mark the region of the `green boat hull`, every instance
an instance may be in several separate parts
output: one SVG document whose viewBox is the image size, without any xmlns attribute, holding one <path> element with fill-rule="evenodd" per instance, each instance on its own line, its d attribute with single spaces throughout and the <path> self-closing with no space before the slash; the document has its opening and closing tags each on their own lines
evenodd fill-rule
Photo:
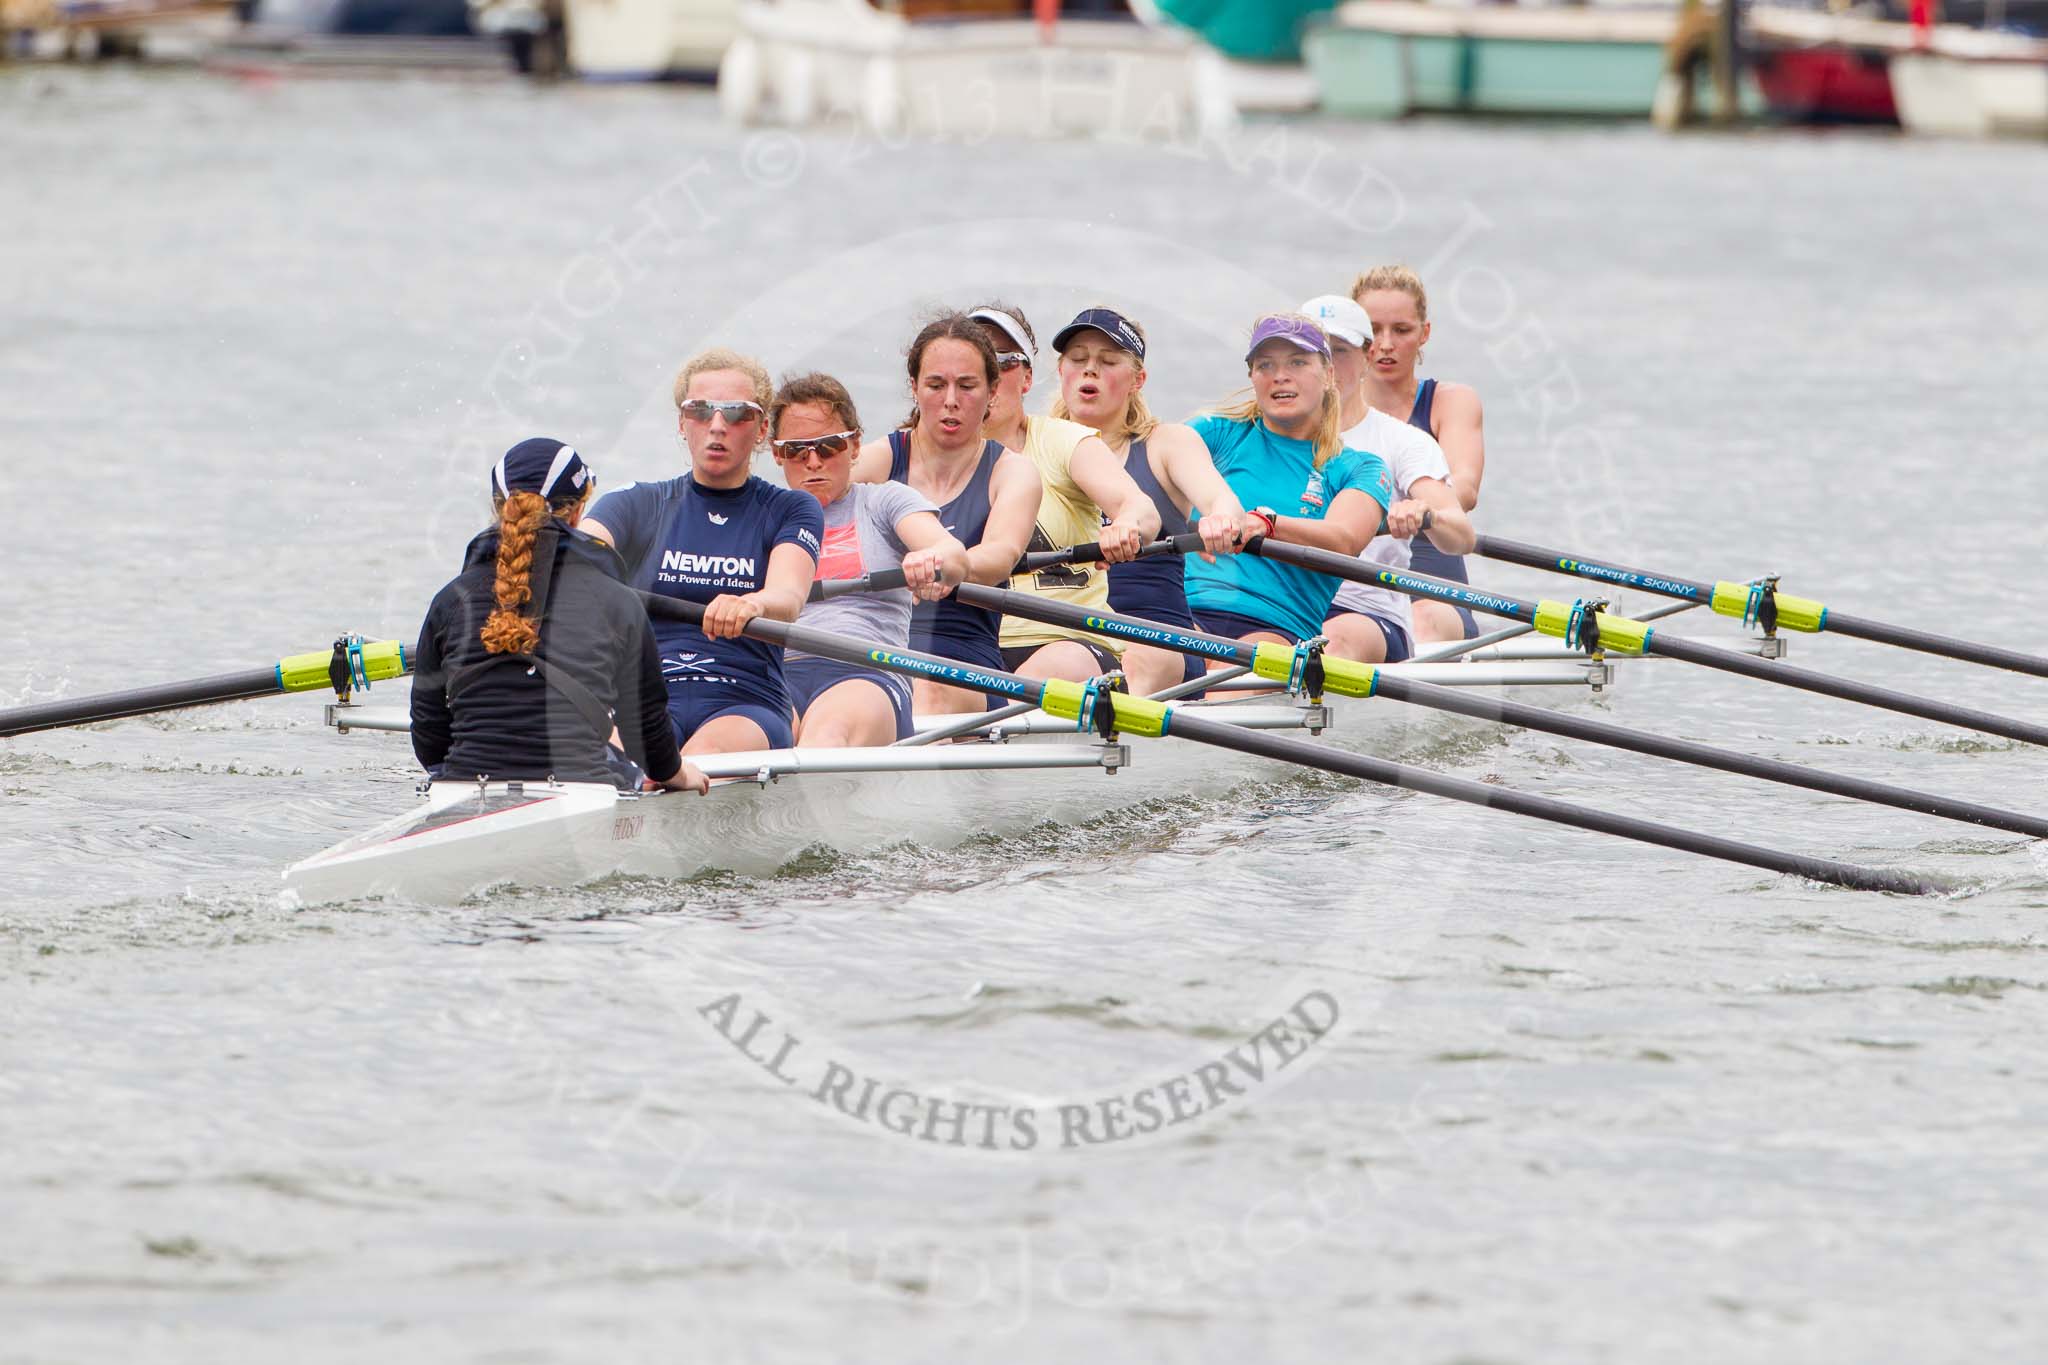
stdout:
<svg viewBox="0 0 2048 1365">
<path fill-rule="evenodd" d="M 1650 113 L 1665 62 L 1662 42 L 1581 41 L 1462 35 L 1417 35 L 1332 26 L 1312 30 L 1305 40 L 1305 57 L 1329 112 L 1366 118 L 1397 118 L 1412 112 L 1440 112 L 1645 117 Z"/>
</svg>

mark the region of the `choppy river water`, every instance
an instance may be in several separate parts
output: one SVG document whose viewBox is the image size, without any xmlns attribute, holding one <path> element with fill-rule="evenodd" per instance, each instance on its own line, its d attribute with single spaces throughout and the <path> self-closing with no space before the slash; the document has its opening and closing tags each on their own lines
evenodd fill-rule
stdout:
<svg viewBox="0 0 2048 1365">
<path fill-rule="evenodd" d="M 778 878 L 623 882 L 446 907 L 279 908 L 277 869 L 410 800 L 404 742 L 323 732 L 317 699 L 275 699 L 6 741 L 0 756 L 0 1360 L 1286 1360 L 1509 1361 L 2026 1359 L 2043 1350 L 2048 863 L 2024 840 L 1473 724 L 1413 726 L 1392 747 L 1454 772 L 1815 853 L 1960 877 L 1965 892 L 1927 901 L 1831 890 L 1401 793 L 1308 777 L 935 851 L 803 859 Z M 908 145 L 724 129 L 701 93 L 398 82 L 234 83 L 200 74 L 0 72 L 0 466 L 20 521 L 0 551 L 0 705 L 260 665 L 348 630 L 407 638 L 480 517 L 487 457 L 537 430 L 575 441 L 608 482 L 675 472 L 665 386 L 681 356 L 714 338 L 848 377 L 878 426 L 901 402 L 900 351 L 917 308 L 1001 293 L 1048 323 L 1107 298 L 1151 327 L 1155 406 L 1177 416 L 1230 391 L 1243 326 L 1383 260 L 1419 264 L 1436 292 L 1428 371 L 1476 383 L 1489 406 L 1485 529 L 1707 578 L 1773 571 L 1845 608 L 2048 650 L 2039 600 L 2048 416 L 2048 162 L 2042 149 L 1779 132 L 1669 139 L 1635 127 L 1263 124 L 1232 145 Z M 2048 759 L 2024 747 L 1659 662 L 1587 708 L 1616 721 L 2038 813 Z M 1829 638 L 1795 641 L 1794 661 L 2048 722 L 2041 683 Z M 920 1128 L 949 1102 L 1008 1107 L 993 1151 Z M 856 1119 L 813 1097 L 835 1068 L 912 1098 Z M 1155 1135 L 1108 1141 L 1104 1103 L 1199 1108 Z M 1475 576 L 1529 596 L 1567 586 L 1491 568 Z M 1221 1064 L 1242 1092 L 1202 1094 L 1201 1068 Z"/>
</svg>

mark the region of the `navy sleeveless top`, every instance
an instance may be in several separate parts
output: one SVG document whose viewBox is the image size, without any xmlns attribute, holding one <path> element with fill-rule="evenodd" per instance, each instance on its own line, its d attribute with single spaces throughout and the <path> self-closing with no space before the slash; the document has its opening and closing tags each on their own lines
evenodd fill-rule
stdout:
<svg viewBox="0 0 2048 1365">
<path fill-rule="evenodd" d="M 963 605 L 950 596 L 935 602 L 918 601 L 913 609 L 911 636 L 913 647 L 935 640 L 985 645 L 990 653 L 998 650 L 1001 617 L 997 612 Z M 981 541 L 991 509 L 990 482 L 995 466 L 1005 449 L 997 440 L 986 441 L 977 466 L 960 493 L 938 509 L 943 528 L 970 548 Z M 888 436 L 891 453 L 890 480 L 908 484 L 911 433 L 897 430 Z"/>
<path fill-rule="evenodd" d="M 1433 400 L 1437 382 L 1433 377 L 1421 382 L 1407 423 L 1433 435 L 1432 422 Z"/>
<path fill-rule="evenodd" d="M 1461 583 L 1470 583 L 1465 557 L 1446 555 L 1423 533 L 1418 533 L 1410 540 L 1411 568 L 1421 574 Z M 1433 435 L 1431 427 L 1433 404 L 1437 381 L 1431 377 L 1421 382 L 1408 420 L 1409 424 Z M 1460 616 L 1470 624 L 1471 619 L 1466 609 L 1459 608 Z M 1476 633 L 1476 625 L 1467 631 L 1467 639 Z"/>
<path fill-rule="evenodd" d="M 1183 560 L 1178 554 L 1164 554 L 1110 566 L 1108 573 L 1108 597 L 1111 610 L 1169 624 L 1194 625 L 1185 596 Z M 1150 466 L 1146 440 L 1132 440 L 1125 458 L 1125 469 L 1158 509 L 1162 539 L 1190 533 L 1194 529 L 1159 483 Z"/>
</svg>

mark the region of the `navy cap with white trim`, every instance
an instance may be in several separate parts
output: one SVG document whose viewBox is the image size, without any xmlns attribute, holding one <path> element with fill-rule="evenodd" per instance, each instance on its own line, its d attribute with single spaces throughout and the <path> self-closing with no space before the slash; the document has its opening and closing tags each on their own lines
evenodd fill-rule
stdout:
<svg viewBox="0 0 2048 1365">
<path fill-rule="evenodd" d="M 492 485 L 494 496 L 503 498 L 514 492 L 535 492 L 549 502 L 581 494 L 589 487 L 593 473 L 574 448 L 551 438 L 534 437 L 524 440 L 510 448 L 492 468 Z"/>
<path fill-rule="evenodd" d="M 1073 336 L 1084 330 L 1097 330 L 1110 337 L 1115 344 L 1134 355 L 1142 364 L 1146 350 L 1145 340 L 1134 324 L 1118 312 L 1104 307 L 1094 307 L 1083 310 L 1053 338 L 1053 350 L 1063 352 Z"/>
</svg>

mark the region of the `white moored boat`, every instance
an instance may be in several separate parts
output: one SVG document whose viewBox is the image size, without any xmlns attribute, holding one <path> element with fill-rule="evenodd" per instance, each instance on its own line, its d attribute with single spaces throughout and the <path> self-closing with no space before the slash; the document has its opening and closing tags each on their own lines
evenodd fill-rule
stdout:
<svg viewBox="0 0 2048 1365">
<path fill-rule="evenodd" d="M 679 877 L 714 868 L 758 875 L 772 872 L 808 850 L 869 851 L 908 840 L 943 849 L 980 834 L 1066 821 L 1155 799 L 1218 794 L 1247 779 L 1289 770 L 1284 765 L 1175 739 L 1107 743 L 1076 732 L 1073 723 L 1034 712 L 994 726 L 986 743 L 833 750 L 782 750 L 701 758 L 697 764 L 717 783 L 708 796 L 621 793 L 604 784 L 442 782 L 429 786 L 424 803 L 293 866 L 283 874 L 287 897 L 306 904 L 382 896 L 434 903 L 458 900 L 496 885 L 567 886 L 618 874 Z M 1252 728 L 1297 730 L 1358 751 L 1414 742 L 1417 724 L 1434 724 L 1431 713 L 1396 703 L 1327 697 L 1320 707 L 1265 691 L 1254 696 L 1192 704 L 1190 710 Z M 1508 689 L 1565 700 L 1610 686 L 1614 666 L 1543 642 L 1487 650 L 1470 661 L 1395 665 L 1386 672 L 1445 685 Z M 404 730 L 404 713 L 334 705 L 329 716 L 338 729 Z"/>
<path fill-rule="evenodd" d="M 738 12 L 738 32 L 718 71 L 719 100 L 727 118 L 741 123 L 768 121 L 800 126 L 830 119 L 849 119 L 880 135 L 980 139 L 995 135 L 1086 135 L 1169 138 L 1227 132 L 1238 117 L 1220 57 L 1189 33 L 1125 18 L 1061 18 L 1057 24 L 963 13 L 939 21 L 939 6 L 923 6 L 923 19 L 881 10 L 867 0 L 745 0 Z"/>
<path fill-rule="evenodd" d="M 1891 77 L 1901 122 L 1910 132 L 1940 136 L 1975 137 L 1999 136 L 2048 137 L 2048 39 L 1944 24 L 1925 29 L 1926 39 L 1921 49 L 1891 58 Z"/>
</svg>

